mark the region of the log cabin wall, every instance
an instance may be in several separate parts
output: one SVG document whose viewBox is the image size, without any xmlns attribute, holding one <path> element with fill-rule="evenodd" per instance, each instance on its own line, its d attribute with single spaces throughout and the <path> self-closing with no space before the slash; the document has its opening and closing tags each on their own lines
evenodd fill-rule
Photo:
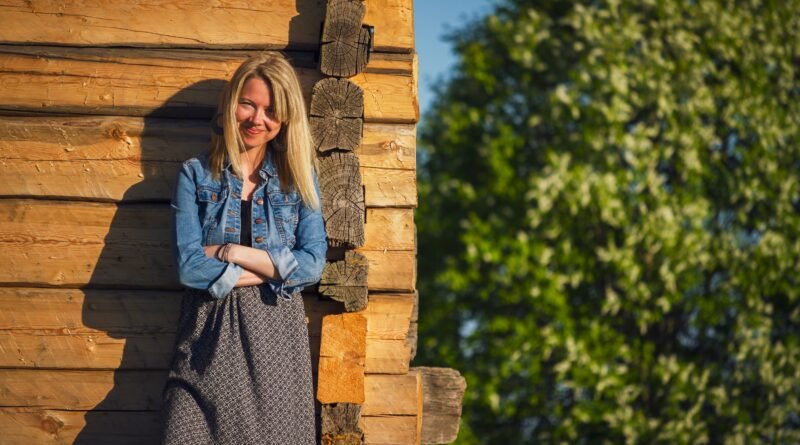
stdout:
<svg viewBox="0 0 800 445">
<path fill-rule="evenodd" d="M 264 50 L 284 52 L 296 68 L 310 105 L 313 86 L 326 77 L 320 70 L 319 51 L 327 4 L 321 0 L 279 0 L 268 2 L 169 0 L 154 2 L 108 2 L 96 0 L 38 1 L 8 0 L 0 8 L 0 243 L 7 266 L 0 270 L 0 435 L 2 444 L 157 444 L 161 393 L 171 358 L 181 294 L 170 252 L 170 199 L 179 163 L 209 148 L 209 124 L 219 91 L 242 59 Z M 363 24 L 371 27 L 369 59 L 353 72 L 333 71 L 332 76 L 345 77 L 363 91 L 362 135 L 354 151 L 363 192 L 363 234 L 355 249 L 333 251 L 335 258 L 369 271 L 348 275 L 344 262 L 327 269 L 323 284 L 332 294 L 353 292 L 352 287 L 366 287 L 369 303 L 348 313 L 344 304 L 310 293 L 305 297 L 314 364 L 323 356 L 343 360 L 361 376 L 361 396 L 335 394 L 322 406 L 324 419 L 353 419 L 367 444 L 425 443 L 422 418 L 423 388 L 430 371 L 408 369 L 416 344 L 415 244 L 413 210 L 417 203 L 415 177 L 415 125 L 418 119 L 412 0 L 366 0 Z M 459 411 L 463 382 L 456 379 L 456 407 Z M 426 442 L 443 443 L 455 439 L 453 434 Z"/>
</svg>

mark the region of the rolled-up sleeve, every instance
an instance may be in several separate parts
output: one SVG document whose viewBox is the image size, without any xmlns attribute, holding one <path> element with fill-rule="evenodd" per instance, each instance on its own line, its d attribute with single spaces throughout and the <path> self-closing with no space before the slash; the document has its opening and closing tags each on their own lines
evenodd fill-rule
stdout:
<svg viewBox="0 0 800 445">
<path fill-rule="evenodd" d="M 219 299 L 223 298 L 232 290 L 243 271 L 243 267 L 230 263 L 226 263 L 206 256 L 202 245 L 202 228 L 197 200 L 197 189 L 194 172 L 185 162 L 178 173 L 175 192 L 171 204 L 173 211 L 173 255 L 177 266 L 179 282 L 186 287 L 203 290 L 208 290 L 212 297 Z"/>
<path fill-rule="evenodd" d="M 279 276 L 280 280 L 270 280 L 269 284 L 275 293 L 283 298 L 290 299 L 293 293 L 298 292 L 307 286 L 319 281 L 325 264 L 327 249 L 327 241 L 322 214 L 319 209 L 312 209 L 301 203 L 299 213 L 299 220 L 295 235 L 296 239 L 295 248 L 290 250 L 286 245 L 267 249 L 267 250 Z M 319 197 L 319 187 L 315 176 L 315 190 Z"/>
</svg>

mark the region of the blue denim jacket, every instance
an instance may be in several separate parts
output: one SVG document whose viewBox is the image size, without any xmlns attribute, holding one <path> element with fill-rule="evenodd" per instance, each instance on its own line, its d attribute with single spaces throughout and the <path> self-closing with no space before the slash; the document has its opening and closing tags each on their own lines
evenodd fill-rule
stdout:
<svg viewBox="0 0 800 445">
<path fill-rule="evenodd" d="M 187 287 L 206 290 L 215 298 L 224 298 L 232 289 L 243 271 L 241 266 L 207 257 L 202 246 L 229 243 L 240 243 L 242 181 L 233 174 L 228 162 L 219 180 L 214 180 L 208 168 L 208 155 L 202 155 L 184 162 L 178 174 L 175 192 L 171 205 L 173 209 L 173 252 L 177 267 L 180 283 Z M 258 174 L 263 178 L 252 195 L 252 247 L 265 250 L 270 256 L 281 279 L 271 280 L 267 283 L 276 295 L 290 299 L 292 294 L 319 280 L 325 261 L 327 244 L 322 215 L 319 210 L 312 210 L 304 205 L 297 191 L 283 192 L 269 151 Z M 319 197 L 318 181 L 315 175 L 315 186 Z"/>
</svg>

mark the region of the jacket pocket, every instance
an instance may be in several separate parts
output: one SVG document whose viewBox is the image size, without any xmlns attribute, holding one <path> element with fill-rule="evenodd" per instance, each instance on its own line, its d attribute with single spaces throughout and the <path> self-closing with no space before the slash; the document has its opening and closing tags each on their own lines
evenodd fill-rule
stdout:
<svg viewBox="0 0 800 445">
<path fill-rule="evenodd" d="M 275 222 L 283 244 L 289 248 L 293 248 L 295 244 L 295 233 L 299 219 L 299 207 L 301 204 L 300 195 L 295 191 L 285 193 L 282 191 L 275 191 L 268 194 L 269 199 Z"/>
</svg>

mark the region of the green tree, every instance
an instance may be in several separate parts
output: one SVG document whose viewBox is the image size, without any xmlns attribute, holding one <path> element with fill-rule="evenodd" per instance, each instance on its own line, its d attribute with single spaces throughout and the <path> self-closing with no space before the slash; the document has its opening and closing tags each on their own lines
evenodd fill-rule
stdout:
<svg viewBox="0 0 800 445">
<path fill-rule="evenodd" d="M 419 364 L 450 365 L 465 374 L 468 384 L 459 443 L 511 444 L 524 443 L 800 443 L 800 140 L 800 2 L 679 0 L 507 1 L 499 3 L 493 12 L 450 35 L 460 60 L 421 126 L 420 207 L 418 213 L 421 312 Z"/>
</svg>

